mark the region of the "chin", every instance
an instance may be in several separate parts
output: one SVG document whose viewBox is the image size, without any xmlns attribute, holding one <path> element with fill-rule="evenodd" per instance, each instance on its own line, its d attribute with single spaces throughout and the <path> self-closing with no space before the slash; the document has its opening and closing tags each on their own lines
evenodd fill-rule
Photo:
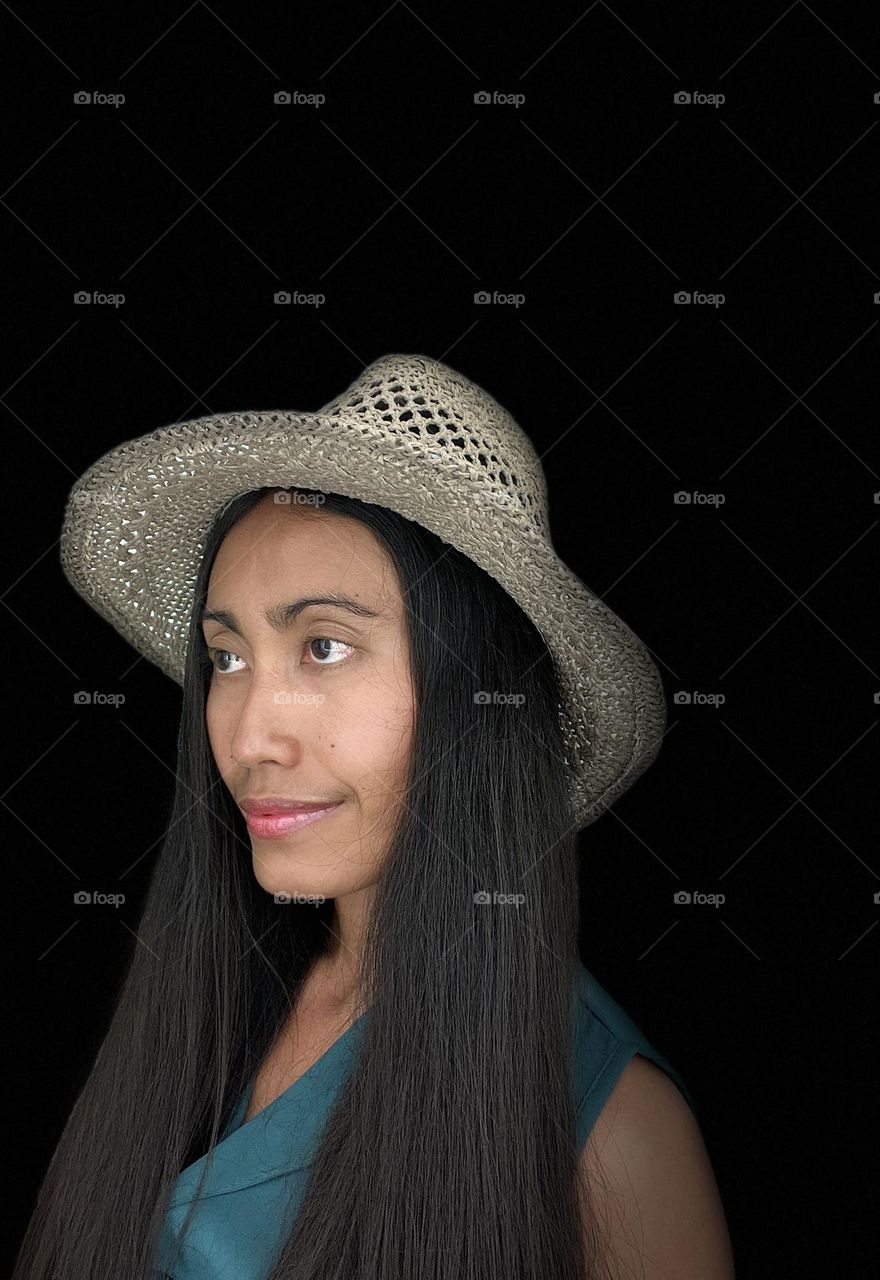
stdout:
<svg viewBox="0 0 880 1280">
<path fill-rule="evenodd" d="M 267 852 L 263 846 L 269 842 L 256 842 L 253 864 L 254 876 L 261 888 L 271 895 L 287 895 L 294 901 L 329 899 L 339 897 L 360 887 L 356 878 L 352 873 L 355 869 L 348 863 L 309 866 L 307 857 L 299 856 L 294 860 L 290 852 L 286 852 L 275 842 Z M 327 850 L 316 851 L 316 861 L 320 863 L 327 858 Z"/>
</svg>

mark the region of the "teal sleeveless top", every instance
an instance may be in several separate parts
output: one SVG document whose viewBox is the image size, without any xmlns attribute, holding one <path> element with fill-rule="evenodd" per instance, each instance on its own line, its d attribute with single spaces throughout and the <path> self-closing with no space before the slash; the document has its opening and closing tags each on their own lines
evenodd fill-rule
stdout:
<svg viewBox="0 0 880 1280">
<path fill-rule="evenodd" d="M 355 1060 L 366 1017 L 363 1013 L 299 1079 L 247 1123 L 242 1124 L 250 1093 L 245 1092 L 213 1152 L 213 1159 L 178 1260 L 171 1262 L 173 1244 L 191 1204 L 207 1155 L 182 1170 L 174 1187 L 158 1245 L 154 1274 L 157 1280 L 265 1280 L 292 1228 L 325 1122 Z M 574 986 L 571 1069 L 576 1110 L 576 1143 L 579 1152 L 629 1059 L 638 1053 L 652 1060 L 672 1078 L 696 1115 L 696 1105 L 682 1079 L 670 1062 L 647 1042 L 637 1026 L 580 962 Z"/>
</svg>

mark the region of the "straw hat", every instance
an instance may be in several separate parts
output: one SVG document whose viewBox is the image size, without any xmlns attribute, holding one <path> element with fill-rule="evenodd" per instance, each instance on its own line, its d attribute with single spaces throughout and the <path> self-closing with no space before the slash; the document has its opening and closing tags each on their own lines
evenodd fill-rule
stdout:
<svg viewBox="0 0 880 1280">
<path fill-rule="evenodd" d="M 281 410 L 220 414 L 162 427 L 118 446 L 98 459 L 76 482 L 67 501 L 60 543 L 62 569 L 78 593 L 144 656 L 181 684 L 195 584 L 207 532 L 221 508 L 240 493 L 265 486 L 301 487 L 342 494 L 390 509 L 429 529 L 477 563 L 504 587 L 539 629 L 554 660 L 562 691 L 561 720 L 574 813 L 580 826 L 589 825 L 646 770 L 660 749 L 667 718 L 661 678 L 644 645 L 560 560 L 551 543 L 544 473 L 532 443 L 506 410 L 482 388 L 448 366 L 424 356 L 391 354 L 372 362 L 343 393 L 315 413 Z"/>
</svg>

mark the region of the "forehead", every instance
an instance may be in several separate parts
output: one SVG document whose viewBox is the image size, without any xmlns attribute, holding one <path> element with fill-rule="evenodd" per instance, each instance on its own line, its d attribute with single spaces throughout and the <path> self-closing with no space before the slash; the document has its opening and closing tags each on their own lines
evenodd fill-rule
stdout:
<svg viewBox="0 0 880 1280">
<path fill-rule="evenodd" d="M 256 605 L 271 596 L 273 600 L 292 595 L 316 595 L 326 592 L 342 593 L 391 613 L 402 612 L 402 597 L 394 565 L 382 543 L 364 524 L 353 518 L 310 506 L 275 503 L 270 496 L 262 498 L 226 535 L 215 557 L 208 585 L 207 602 L 210 608 L 251 601 Z"/>
</svg>

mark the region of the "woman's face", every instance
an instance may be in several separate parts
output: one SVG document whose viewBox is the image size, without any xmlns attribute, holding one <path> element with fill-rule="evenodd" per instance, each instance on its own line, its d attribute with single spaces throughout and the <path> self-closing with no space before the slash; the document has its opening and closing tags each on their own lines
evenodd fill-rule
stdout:
<svg viewBox="0 0 880 1280">
<path fill-rule="evenodd" d="M 209 740 L 220 774 L 237 803 L 267 797 L 336 806 L 319 818 L 277 835 L 277 823 L 255 816 L 248 822 L 256 879 L 267 892 L 336 897 L 375 884 L 399 812 L 411 743 L 414 708 L 403 601 L 394 565 L 377 539 L 361 522 L 308 505 L 275 502 L 270 492 L 233 526 L 218 549 L 209 581 L 205 612 L 227 615 L 220 620 L 205 616 L 202 633 L 214 660 L 206 712 Z M 357 609 L 324 603 L 283 611 L 301 600 L 345 596 Z M 276 610 L 271 623 L 264 613 Z"/>
</svg>

